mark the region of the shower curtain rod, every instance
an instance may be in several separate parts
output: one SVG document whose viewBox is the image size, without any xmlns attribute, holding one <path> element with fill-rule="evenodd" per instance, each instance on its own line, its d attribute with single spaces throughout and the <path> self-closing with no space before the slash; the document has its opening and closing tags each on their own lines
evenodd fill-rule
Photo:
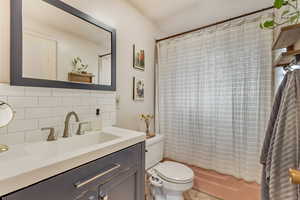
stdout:
<svg viewBox="0 0 300 200">
<path fill-rule="evenodd" d="M 156 43 L 173 38 L 183 35 L 198 31 L 206 28 L 214 26 L 228 22 L 234 20 L 245 17 L 251 15 L 259 13 L 264 11 L 269 10 L 274 8 L 274 6 L 270 6 L 272 7 L 269 7 L 258 10 L 248 13 L 235 17 L 231 18 L 221 21 L 207 25 L 194 29 L 180 33 L 163 38 L 156 40 Z"/>
</svg>

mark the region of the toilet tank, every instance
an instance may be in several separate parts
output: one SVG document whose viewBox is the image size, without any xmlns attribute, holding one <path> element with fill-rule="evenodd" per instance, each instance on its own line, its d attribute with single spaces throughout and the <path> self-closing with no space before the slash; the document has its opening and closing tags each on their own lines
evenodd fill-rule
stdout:
<svg viewBox="0 0 300 200">
<path fill-rule="evenodd" d="M 148 169 L 154 166 L 160 162 L 163 158 L 163 154 L 164 140 L 163 142 L 164 137 L 161 135 L 157 135 L 154 137 L 146 140 L 146 154 L 145 158 L 146 162 L 146 169 Z"/>
</svg>

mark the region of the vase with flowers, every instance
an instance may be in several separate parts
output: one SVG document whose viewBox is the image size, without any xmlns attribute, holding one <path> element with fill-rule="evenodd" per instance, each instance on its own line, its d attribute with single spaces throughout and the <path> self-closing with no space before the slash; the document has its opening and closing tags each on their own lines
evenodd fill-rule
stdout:
<svg viewBox="0 0 300 200">
<path fill-rule="evenodd" d="M 149 137 L 151 135 L 150 132 L 150 126 L 151 122 L 154 117 L 153 115 L 145 114 L 141 114 L 140 117 L 140 119 L 144 121 L 146 126 L 146 135 Z"/>
</svg>

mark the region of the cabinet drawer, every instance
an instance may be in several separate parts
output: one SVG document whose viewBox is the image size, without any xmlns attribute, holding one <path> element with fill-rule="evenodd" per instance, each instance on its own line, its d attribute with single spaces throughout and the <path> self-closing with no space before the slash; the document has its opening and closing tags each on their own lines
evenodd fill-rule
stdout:
<svg viewBox="0 0 300 200">
<path fill-rule="evenodd" d="M 104 184 L 108 180 L 118 176 L 121 173 L 133 167 L 136 168 L 136 166 L 141 166 L 142 143 L 137 145 L 133 146 L 115 153 L 109 155 L 97 160 L 91 162 L 79 167 L 36 184 L 29 187 L 13 194 L 7 196 L 6 200 L 41 200 L 39 199 L 48 200 L 58 199 L 61 200 L 77 200 L 82 199 L 82 197 L 89 193 L 97 191 L 98 186 Z"/>
</svg>

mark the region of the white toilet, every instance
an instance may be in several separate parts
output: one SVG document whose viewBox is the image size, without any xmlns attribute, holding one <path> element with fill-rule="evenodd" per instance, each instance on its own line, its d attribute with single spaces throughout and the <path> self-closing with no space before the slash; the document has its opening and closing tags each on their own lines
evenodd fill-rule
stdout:
<svg viewBox="0 0 300 200">
<path fill-rule="evenodd" d="M 163 136 L 158 135 L 153 138 L 146 140 L 146 166 L 147 172 L 149 176 L 149 180 L 151 187 L 151 191 L 153 196 L 155 200 L 184 200 L 182 193 L 192 188 L 193 184 L 194 174 L 192 170 L 188 167 L 182 164 L 175 162 L 168 161 L 162 162 L 163 156 Z"/>
</svg>

